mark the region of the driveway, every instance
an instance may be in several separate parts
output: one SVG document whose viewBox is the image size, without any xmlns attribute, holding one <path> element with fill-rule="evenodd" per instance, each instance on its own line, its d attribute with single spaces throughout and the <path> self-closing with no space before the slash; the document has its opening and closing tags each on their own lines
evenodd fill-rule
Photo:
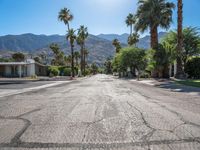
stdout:
<svg viewBox="0 0 200 150">
<path fill-rule="evenodd" d="M 125 80 L 117 79 L 111 76 L 103 75 L 98 75 L 85 79 L 69 83 L 65 83 L 33 91 L 23 93 L 16 95 L 6 96 L 0 98 L 0 150 L 41 150 L 39 149 L 48 150 L 80 150 L 84 149 L 93 150 L 111 150 L 196 150 L 200 150 L 200 93 L 191 94 L 187 92 L 183 92 L 171 91 L 167 89 Z"/>
</svg>

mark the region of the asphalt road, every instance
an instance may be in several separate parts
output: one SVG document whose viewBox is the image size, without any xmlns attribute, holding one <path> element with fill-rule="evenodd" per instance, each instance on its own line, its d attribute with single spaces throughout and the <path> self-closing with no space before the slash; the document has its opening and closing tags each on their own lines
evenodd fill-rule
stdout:
<svg viewBox="0 0 200 150">
<path fill-rule="evenodd" d="M 0 150 L 38 150 L 42 149 L 59 150 L 104 150 L 162 150 L 200 150 L 200 93 L 178 92 L 172 92 L 168 89 L 160 88 L 125 80 L 116 79 L 111 76 L 101 75 L 97 75 L 80 81 L 75 81 L 68 84 L 63 84 L 56 86 L 16 95 L 9 96 L 0 98 Z"/>
</svg>

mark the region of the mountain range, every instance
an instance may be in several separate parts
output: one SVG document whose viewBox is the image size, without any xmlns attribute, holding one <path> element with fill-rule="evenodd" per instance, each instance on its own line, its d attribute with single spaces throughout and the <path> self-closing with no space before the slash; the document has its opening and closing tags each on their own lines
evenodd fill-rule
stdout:
<svg viewBox="0 0 200 150">
<path fill-rule="evenodd" d="M 45 52 L 49 57 L 52 56 L 51 50 L 49 49 L 49 45 L 52 43 L 57 43 L 60 47 L 66 54 L 70 54 L 70 46 L 68 42 L 66 40 L 65 36 L 61 35 L 37 35 L 29 33 L 28 34 L 16 35 L 12 35 L 0 36 L 0 53 L 1 57 L 8 56 L 10 52 L 15 52 L 19 51 L 31 54 L 36 55 L 42 52 Z M 122 46 L 123 47 L 127 46 L 127 39 L 129 35 L 130 34 L 124 34 L 120 35 L 116 34 L 109 34 L 91 35 L 91 33 L 86 41 L 86 48 L 88 49 L 89 53 L 88 61 L 90 62 L 94 62 L 94 61 L 99 64 L 101 64 L 105 61 L 107 57 L 113 56 L 115 52 L 115 49 L 112 44 L 112 40 L 116 38 L 121 42 Z M 148 49 L 150 46 L 150 36 L 146 36 L 142 38 L 138 41 L 137 47 Z M 159 35 L 159 39 L 160 39 L 167 33 L 165 32 L 160 32 Z M 75 51 L 79 51 L 80 47 L 76 44 L 75 45 Z"/>
</svg>

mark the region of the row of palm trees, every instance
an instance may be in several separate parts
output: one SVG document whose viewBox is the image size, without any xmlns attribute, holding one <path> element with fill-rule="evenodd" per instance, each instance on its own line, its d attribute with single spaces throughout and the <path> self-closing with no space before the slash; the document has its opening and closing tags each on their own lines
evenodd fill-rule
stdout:
<svg viewBox="0 0 200 150">
<path fill-rule="evenodd" d="M 67 32 L 66 39 L 69 41 L 71 49 L 71 65 L 72 77 L 76 76 L 75 75 L 74 68 L 74 45 L 76 41 L 79 46 L 80 44 L 81 50 L 80 49 L 81 66 L 81 73 L 84 73 L 85 71 L 86 59 L 86 55 L 88 55 L 88 51 L 86 51 L 85 44 L 85 42 L 89 34 L 88 31 L 87 27 L 81 26 L 80 27 L 78 30 L 77 36 L 76 34 L 76 30 L 75 30 L 72 28 L 70 28 L 70 23 L 73 19 L 74 18 L 69 9 L 65 8 L 64 8 L 59 11 L 58 19 L 63 22 L 64 22 L 65 25 L 67 25 Z"/>
<path fill-rule="evenodd" d="M 130 46 L 131 45 L 138 42 L 139 37 L 137 34 L 139 31 L 143 33 L 144 32 L 148 29 L 150 29 L 151 41 L 151 48 L 153 49 L 157 49 L 158 43 L 158 28 L 169 29 L 172 22 L 172 16 L 174 7 L 175 9 L 175 4 L 171 2 L 166 2 L 166 0 L 139 0 L 138 3 L 139 6 L 135 15 L 130 13 L 126 18 L 126 22 L 127 26 L 130 26 L 130 35 L 128 41 Z M 177 45 L 177 72 L 176 77 L 179 78 L 183 77 L 184 73 L 183 70 L 182 59 L 181 52 L 182 54 L 183 42 L 182 28 L 183 20 L 183 4 L 182 0 L 177 0 L 178 14 L 178 21 L 177 19 L 178 25 L 178 34 L 177 40 L 178 38 Z M 133 35 L 133 30 L 135 30 L 135 32 Z"/>
</svg>

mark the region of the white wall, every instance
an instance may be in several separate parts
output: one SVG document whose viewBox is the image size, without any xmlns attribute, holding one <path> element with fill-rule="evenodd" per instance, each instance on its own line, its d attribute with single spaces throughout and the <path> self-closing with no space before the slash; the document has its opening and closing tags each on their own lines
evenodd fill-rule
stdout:
<svg viewBox="0 0 200 150">
<path fill-rule="evenodd" d="M 35 75 L 35 64 L 33 62 L 31 65 L 30 63 L 27 67 L 27 76 L 30 76 Z"/>
</svg>

